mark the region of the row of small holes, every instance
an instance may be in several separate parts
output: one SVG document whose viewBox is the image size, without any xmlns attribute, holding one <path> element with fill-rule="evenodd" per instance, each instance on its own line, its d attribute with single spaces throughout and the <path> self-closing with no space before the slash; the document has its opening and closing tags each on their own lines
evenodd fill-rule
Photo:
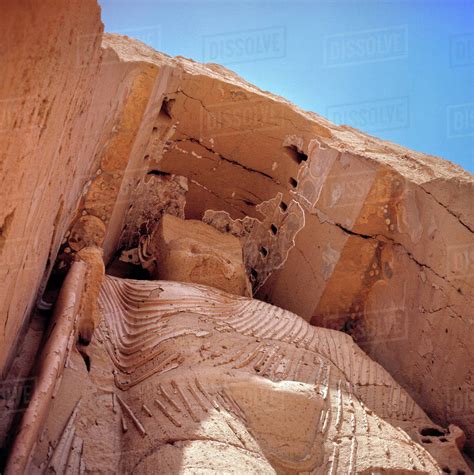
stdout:
<svg viewBox="0 0 474 475">
<path fill-rule="evenodd" d="M 288 152 L 294 161 L 300 166 L 303 162 L 307 161 L 308 157 L 307 155 L 303 153 L 298 151 L 297 147 L 293 145 L 286 147 Z M 298 184 L 298 182 L 294 177 L 290 177 L 289 181 L 290 185 L 294 188 L 297 188 Z"/>
</svg>

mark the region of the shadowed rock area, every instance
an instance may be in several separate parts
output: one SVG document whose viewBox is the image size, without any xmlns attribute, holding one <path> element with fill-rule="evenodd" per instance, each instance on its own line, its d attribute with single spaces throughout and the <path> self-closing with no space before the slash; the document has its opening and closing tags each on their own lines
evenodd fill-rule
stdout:
<svg viewBox="0 0 474 475">
<path fill-rule="evenodd" d="M 222 66 L 169 57 L 131 38 L 104 33 L 96 0 L 44 1 L 37 5 L 9 0 L 2 5 L 0 27 L 2 76 L 0 98 L 6 109 L 0 129 L 0 265 L 0 366 L 5 392 L 1 400 L 0 438 L 10 474 L 30 468 L 60 472 L 119 471 L 274 473 L 469 473 L 474 447 L 473 337 L 474 273 L 474 176 L 449 162 L 400 147 L 302 110 L 282 98 L 256 88 Z M 29 381 L 34 381 L 27 397 L 12 397 Z"/>
</svg>

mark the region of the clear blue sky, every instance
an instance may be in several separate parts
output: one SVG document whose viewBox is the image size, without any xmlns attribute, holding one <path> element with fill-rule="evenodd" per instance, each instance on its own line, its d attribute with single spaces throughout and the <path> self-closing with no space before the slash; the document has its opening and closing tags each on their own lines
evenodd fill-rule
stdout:
<svg viewBox="0 0 474 475">
<path fill-rule="evenodd" d="M 337 123 L 347 123 L 379 137 L 387 139 L 414 149 L 446 158 L 474 173 L 474 0 L 408 0 L 404 1 L 370 0 L 290 0 L 256 1 L 218 0 L 213 1 L 187 0 L 99 0 L 106 31 L 122 33 L 137 38 L 170 55 L 180 55 L 200 61 L 222 63 L 261 88 L 283 96 L 305 109 L 317 112 Z"/>
</svg>

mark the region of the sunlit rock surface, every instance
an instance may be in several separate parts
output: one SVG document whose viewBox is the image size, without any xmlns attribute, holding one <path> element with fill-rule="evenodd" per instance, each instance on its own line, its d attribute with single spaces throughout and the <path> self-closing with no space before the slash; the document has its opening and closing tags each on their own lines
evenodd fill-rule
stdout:
<svg viewBox="0 0 474 475">
<path fill-rule="evenodd" d="M 237 297 L 209 287 L 165 281 L 139 281 L 107 277 L 98 300 L 104 316 L 94 342 L 87 350 L 90 372 L 77 351 L 72 352 L 32 461 L 37 466 L 63 474 L 68 461 L 91 472 L 146 473 L 370 473 L 377 471 L 388 473 L 441 473 L 440 467 L 468 470 L 456 446 L 456 435 L 434 425 L 412 399 L 381 366 L 371 360 L 344 333 L 312 326 L 296 315 L 260 301 Z M 435 434 L 445 439 L 441 453 L 436 442 L 424 445 L 434 453 L 435 460 L 422 446 L 423 434 Z M 48 456 L 49 446 L 57 448 Z"/>
<path fill-rule="evenodd" d="M 166 214 L 204 222 L 240 241 L 243 264 L 255 297 L 301 316 L 308 322 L 349 334 L 372 359 L 380 364 L 433 421 L 446 429 L 423 432 L 419 443 L 440 454 L 446 452 L 446 440 L 463 446 L 463 430 L 467 436 L 465 451 L 474 454 L 473 348 L 474 260 L 474 177 L 452 163 L 371 137 L 349 127 L 341 127 L 250 84 L 222 66 L 169 57 L 137 41 L 117 35 L 103 34 L 99 8 L 94 0 L 62 2 L 45 0 L 32 11 L 29 3 L 8 0 L 1 6 L 0 27 L 2 76 L 0 98 L 5 110 L 0 128 L 0 277 L 0 370 L 7 383 L 27 376 L 41 339 L 37 336 L 47 324 L 61 281 L 80 250 L 91 246 L 101 247 L 108 272 L 122 278 L 151 279 L 143 246 Z M 6 448 L 12 414 L 10 400 L 2 400 L 1 441 Z M 269 311 L 268 330 L 279 332 L 278 310 Z M 90 373 L 82 369 L 82 384 L 87 384 L 102 358 L 93 358 Z M 341 446 L 343 465 L 351 463 Z M 353 347 L 346 335 L 331 332 L 348 342 Z M 375 413 L 390 425 L 391 418 Z M 275 426 L 268 437 L 277 437 Z M 360 395 L 355 398 L 370 406 Z"/>
</svg>

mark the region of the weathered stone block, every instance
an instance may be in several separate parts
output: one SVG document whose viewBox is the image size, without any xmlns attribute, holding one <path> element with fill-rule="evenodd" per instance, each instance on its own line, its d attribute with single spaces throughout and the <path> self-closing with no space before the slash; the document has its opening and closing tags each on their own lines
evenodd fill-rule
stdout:
<svg viewBox="0 0 474 475">
<path fill-rule="evenodd" d="M 196 220 L 183 220 L 170 215 L 164 215 L 159 225 L 151 237 L 149 251 L 156 259 L 156 264 L 151 271 L 153 277 L 159 279 L 202 284 L 224 290 L 234 294 L 247 296 L 251 294 L 250 287 L 243 262 L 242 249 L 239 239 L 231 235 L 221 233 L 211 226 Z"/>
</svg>

